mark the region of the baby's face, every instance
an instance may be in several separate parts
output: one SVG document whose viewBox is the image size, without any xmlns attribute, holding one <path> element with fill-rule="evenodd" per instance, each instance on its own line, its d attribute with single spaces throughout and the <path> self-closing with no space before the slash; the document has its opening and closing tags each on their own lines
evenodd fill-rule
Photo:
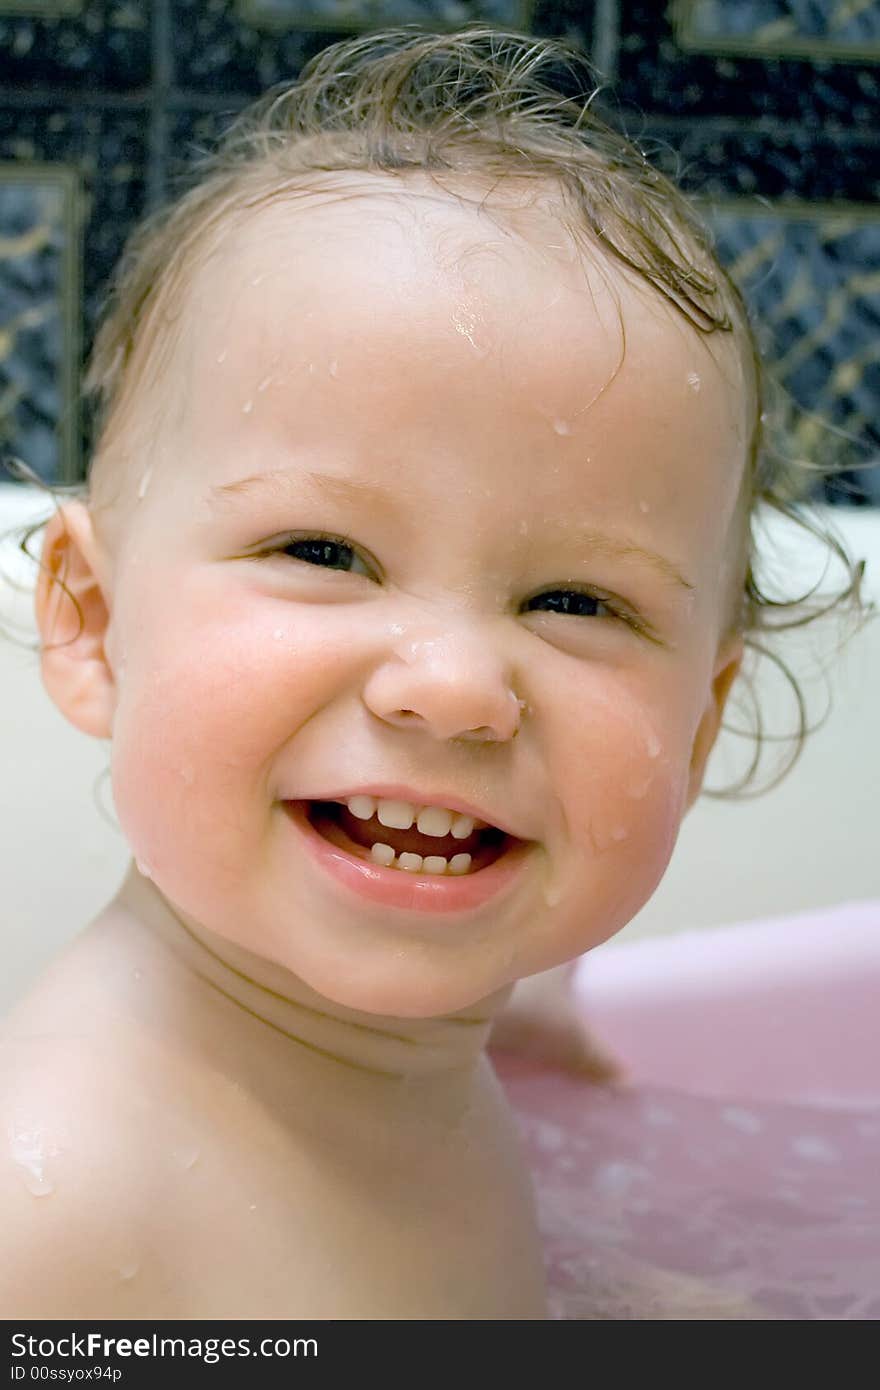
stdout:
<svg viewBox="0 0 880 1390">
<path fill-rule="evenodd" d="M 745 451 L 745 405 L 733 347 L 707 343 L 645 287 L 631 287 L 610 264 L 584 266 L 550 217 L 523 213 L 528 243 L 425 188 L 351 178 L 355 199 L 309 198 L 260 210 L 234 232 L 193 280 L 173 370 L 179 408 L 156 420 L 155 444 L 144 456 L 116 565 L 106 651 L 115 678 L 111 766 L 116 810 L 134 855 L 181 914 L 291 971 L 330 1000 L 358 1009 L 411 1017 L 458 1011 L 512 981 L 579 955 L 622 928 L 653 893 L 669 862 L 683 815 L 694 795 L 741 647 L 720 645 L 724 560 Z M 423 913 L 373 904 L 342 887 L 312 857 L 282 804 L 378 783 L 444 790 L 486 810 L 532 843 L 513 890 L 467 913 Z M 291 535 L 345 538 L 324 567 L 289 549 Z M 310 474 L 356 486 L 357 499 L 310 481 Z M 231 487 L 257 475 L 273 475 L 274 483 Z"/>
</svg>

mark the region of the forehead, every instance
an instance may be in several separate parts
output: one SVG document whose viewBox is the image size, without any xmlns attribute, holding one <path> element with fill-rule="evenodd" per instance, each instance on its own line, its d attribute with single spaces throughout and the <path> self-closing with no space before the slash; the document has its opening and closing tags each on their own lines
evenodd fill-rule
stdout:
<svg viewBox="0 0 880 1390">
<path fill-rule="evenodd" d="M 267 347 L 316 336 L 334 309 L 365 317 L 375 329 L 392 329 L 399 316 L 413 324 L 413 307 L 447 309 L 450 296 L 471 301 L 471 313 L 493 318 L 502 329 L 540 306 L 564 333 L 574 320 L 587 335 L 623 330 L 628 333 L 627 350 L 663 338 L 676 354 L 719 364 L 735 395 L 742 384 L 741 355 L 730 334 L 700 335 L 660 294 L 595 243 L 575 242 L 563 219 L 561 200 L 552 189 L 509 179 L 498 195 L 480 197 L 480 184 L 462 177 L 447 193 L 418 170 L 402 181 L 383 174 L 338 174 L 237 217 L 211 255 L 194 267 L 184 319 L 190 348 L 225 328 L 258 334 Z M 373 313 L 378 300 L 385 309 L 377 321 Z M 456 201 L 457 190 L 469 201 Z"/>
<path fill-rule="evenodd" d="M 360 441 L 387 440 L 389 426 L 421 428 L 431 440 L 461 424 L 463 448 L 479 447 L 473 431 L 496 406 L 529 448 L 552 427 L 557 446 L 569 433 L 607 447 L 625 420 L 632 457 L 674 452 L 673 435 L 722 462 L 733 487 L 747 444 L 749 408 L 740 353 L 729 335 L 701 335 L 654 290 L 601 252 L 576 246 L 549 197 L 536 205 L 533 190 L 508 189 L 502 202 L 479 205 L 479 189 L 469 189 L 475 206 L 458 203 L 430 182 L 370 175 L 331 180 L 328 186 L 275 201 L 243 216 L 195 272 L 184 311 L 179 364 L 187 379 L 187 429 L 193 439 L 255 438 L 263 420 L 282 416 L 298 430 L 317 422 L 337 433 L 349 425 Z M 243 475 L 242 457 L 225 461 L 210 450 L 212 482 Z M 631 462 L 618 437 L 613 460 L 619 475 Z"/>
</svg>

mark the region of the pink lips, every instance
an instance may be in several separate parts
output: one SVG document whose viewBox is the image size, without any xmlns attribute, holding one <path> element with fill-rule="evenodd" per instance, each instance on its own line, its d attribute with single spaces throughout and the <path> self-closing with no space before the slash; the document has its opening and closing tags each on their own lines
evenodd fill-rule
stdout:
<svg viewBox="0 0 880 1390">
<path fill-rule="evenodd" d="M 532 847 L 531 841 L 519 841 L 493 863 L 481 870 L 470 874 L 437 876 L 411 873 L 398 869 L 391 869 L 357 858 L 325 840 L 308 820 L 308 802 L 284 801 L 282 805 L 295 831 L 322 870 L 351 893 L 378 905 L 413 911 L 437 912 L 463 912 L 479 907 L 513 885 Z M 321 799 L 340 800 L 341 796 Z"/>
</svg>

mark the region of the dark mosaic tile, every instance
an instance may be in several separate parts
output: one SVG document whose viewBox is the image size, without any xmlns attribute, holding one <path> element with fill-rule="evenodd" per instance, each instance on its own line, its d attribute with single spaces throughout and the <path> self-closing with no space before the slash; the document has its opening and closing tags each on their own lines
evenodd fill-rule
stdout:
<svg viewBox="0 0 880 1390">
<path fill-rule="evenodd" d="M 771 122 L 757 129 L 721 122 L 668 121 L 652 116 L 639 120 L 628 118 L 626 129 L 653 162 L 689 192 L 719 197 L 730 195 L 867 203 L 880 199 L 880 140 L 875 132 L 832 132 L 801 127 L 775 127 Z"/>
<path fill-rule="evenodd" d="M 237 101 L 233 98 L 214 110 L 176 108 L 167 113 L 167 141 L 169 154 L 165 167 L 166 181 L 165 196 L 169 199 L 179 196 L 196 180 L 197 174 L 193 166 L 196 159 L 214 148 L 235 116 L 248 102 L 240 96 Z"/>
<path fill-rule="evenodd" d="M 151 52 L 150 35 L 152 0 L 82 0 L 82 4 L 69 12 L 50 13 L 51 7 L 34 0 L 26 6 L 19 0 L 15 12 L 8 12 L 4 0 L 0 0 L 0 67 L 4 88 L 84 88 L 118 92 L 146 87 L 151 78 Z"/>
<path fill-rule="evenodd" d="M 676 41 L 671 7 L 661 6 L 650 0 L 620 0 L 619 97 L 639 109 L 692 117 L 715 116 L 753 117 L 772 116 L 816 128 L 830 123 L 853 127 L 876 124 L 876 113 L 880 104 L 880 65 L 845 62 L 703 54 L 683 48 Z"/>
<path fill-rule="evenodd" d="M 147 157 L 147 114 L 140 111 L 114 112 L 66 108 L 47 109 L 34 107 L 25 110 L 0 106 L 0 162 L 39 173 L 44 165 L 49 175 L 54 165 L 69 170 L 79 185 L 81 263 L 76 270 L 81 286 L 82 315 L 79 347 L 84 358 L 91 346 L 97 314 L 105 292 L 107 279 L 121 252 L 128 231 L 145 210 L 145 172 Z M 83 417 L 80 430 L 80 449 L 65 457 L 57 456 L 55 478 L 71 477 L 90 447 L 91 423 Z"/>
<path fill-rule="evenodd" d="M 368 7 L 327 0 L 170 0 L 176 87 L 194 92 L 237 93 L 252 97 L 278 82 L 294 77 L 314 54 L 352 33 L 414 22 L 428 28 L 455 28 L 477 19 L 528 32 L 530 26 L 531 0 L 378 0 Z"/>
</svg>

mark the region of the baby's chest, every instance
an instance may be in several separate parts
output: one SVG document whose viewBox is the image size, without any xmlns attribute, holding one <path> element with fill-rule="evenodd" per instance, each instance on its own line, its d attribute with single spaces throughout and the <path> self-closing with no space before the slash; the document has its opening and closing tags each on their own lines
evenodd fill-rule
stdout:
<svg viewBox="0 0 880 1390">
<path fill-rule="evenodd" d="M 256 1132 L 249 1146 L 236 1134 L 225 1144 L 214 1134 L 172 1187 L 166 1220 L 165 1277 L 172 1271 L 180 1305 L 174 1316 L 222 1318 L 530 1318 L 544 1317 L 543 1268 L 529 1193 L 514 1172 L 464 1148 L 445 1155 L 425 1154 L 422 1163 L 390 1164 L 384 1177 L 362 1154 L 334 1152 L 299 1142 L 260 1144 Z"/>
</svg>

